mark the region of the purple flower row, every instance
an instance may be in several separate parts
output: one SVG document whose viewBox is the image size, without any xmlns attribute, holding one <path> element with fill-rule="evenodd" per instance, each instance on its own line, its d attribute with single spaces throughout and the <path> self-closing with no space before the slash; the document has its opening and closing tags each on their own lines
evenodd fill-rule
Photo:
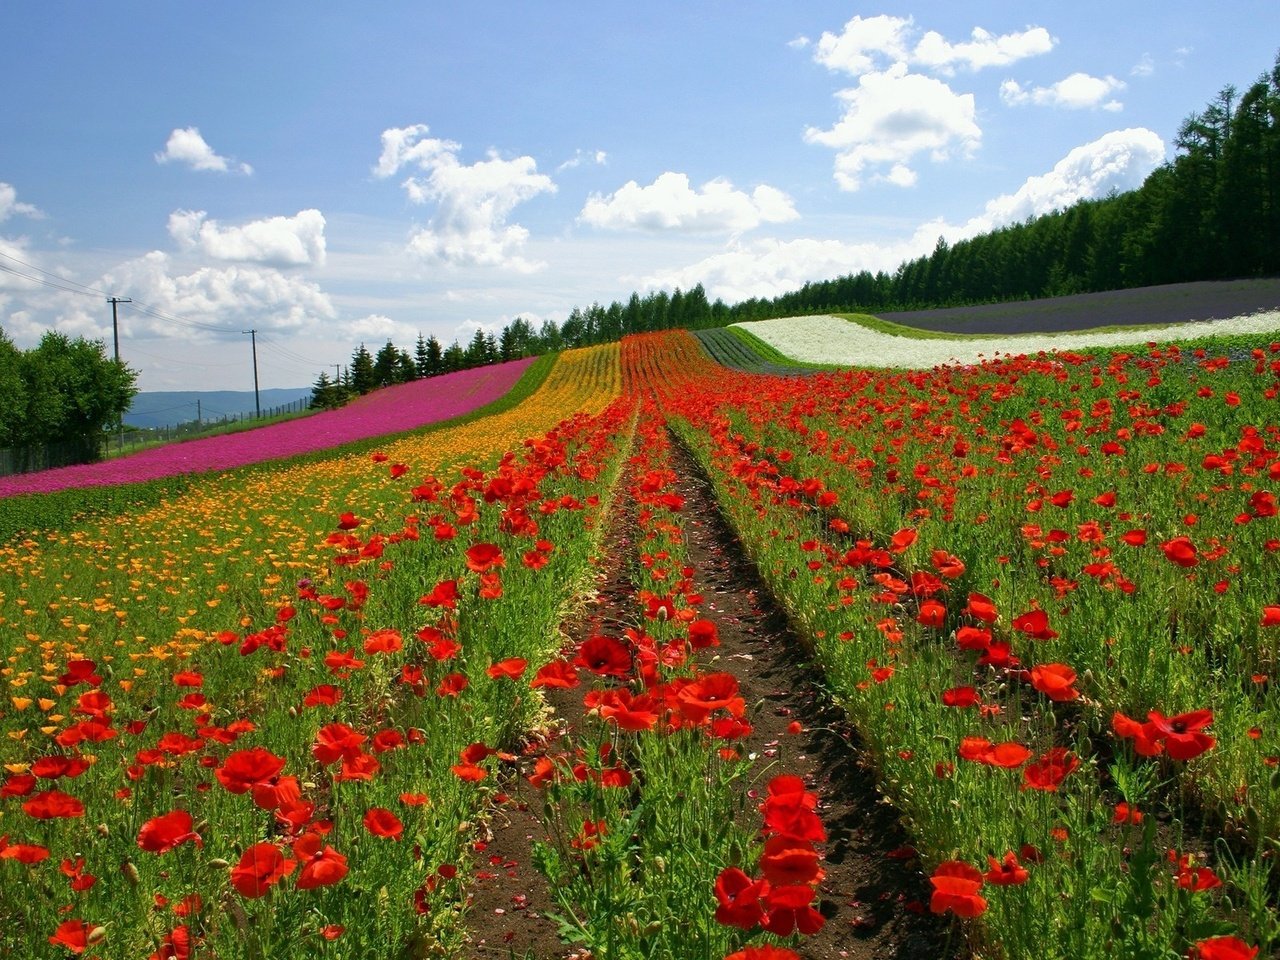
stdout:
<svg viewBox="0 0 1280 960">
<path fill-rule="evenodd" d="M 507 394 L 533 360 L 527 359 L 452 373 L 387 388 L 359 397 L 343 408 L 240 432 L 159 446 L 113 460 L 0 478 L 0 497 L 24 493 L 43 493 L 70 488 L 132 483 L 181 474 L 219 470 L 326 449 L 357 440 L 404 431 L 469 413 Z"/>
</svg>

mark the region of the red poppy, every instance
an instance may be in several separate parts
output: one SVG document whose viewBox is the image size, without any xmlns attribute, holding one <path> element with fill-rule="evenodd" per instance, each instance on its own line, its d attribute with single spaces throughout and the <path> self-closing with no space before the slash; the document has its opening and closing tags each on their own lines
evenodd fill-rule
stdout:
<svg viewBox="0 0 1280 960">
<path fill-rule="evenodd" d="M 804 885 L 771 886 L 766 895 L 766 913 L 761 925 L 764 929 L 778 936 L 790 936 L 794 931 L 808 936 L 817 933 L 825 923 L 825 918 L 811 905 L 816 892 L 812 887 Z"/>
<path fill-rule="evenodd" d="M 819 865 L 819 854 L 812 844 L 796 840 L 787 836 L 775 836 L 767 840 L 758 866 L 771 885 L 782 886 L 819 883 L 825 874 Z"/>
<path fill-rule="evenodd" d="M 285 764 L 284 758 L 278 757 L 262 747 L 254 747 L 250 749 L 234 752 L 227 757 L 222 766 L 215 771 L 215 776 L 225 789 L 234 794 L 245 793 L 258 783 L 270 780 L 279 774 Z"/>
<path fill-rule="evenodd" d="M 1195 544 L 1187 536 L 1180 536 L 1159 545 L 1169 561 L 1181 567 L 1188 568 L 1198 564 L 1199 558 Z"/>
<path fill-rule="evenodd" d="M 1023 773 L 1024 781 L 1021 789 L 1034 789 L 1050 792 L 1056 792 L 1064 778 L 1079 768 L 1079 759 L 1065 748 L 1055 747 L 1024 768 Z"/>
<path fill-rule="evenodd" d="M 724 709 L 737 718 L 745 714 L 745 702 L 739 694 L 739 686 L 735 677 L 727 672 L 706 675 L 691 683 L 682 686 L 677 693 L 677 699 L 681 713 L 691 724 L 702 724 L 714 710 Z"/>
<path fill-rule="evenodd" d="M 1054 702 L 1068 702 L 1078 699 L 1080 695 L 1074 686 L 1077 674 L 1070 666 L 1060 663 L 1049 663 L 1034 666 L 1030 672 L 1030 679 L 1033 687 Z"/>
<path fill-rule="evenodd" d="M 366 639 L 363 646 L 365 654 L 386 653 L 393 653 L 403 649 L 403 641 L 400 632 L 392 628 L 385 628 L 374 631 Z"/>
<path fill-rule="evenodd" d="M 364 734 L 359 733 L 343 723 L 333 723 L 321 728 L 317 733 L 312 749 L 313 756 L 322 764 L 329 765 L 345 757 L 353 757 L 361 752 L 361 746 L 367 738 Z"/>
<path fill-rule="evenodd" d="M 753 879 L 737 867 L 730 867 L 721 871 L 715 882 L 715 893 L 719 905 L 714 913 L 718 924 L 749 930 L 756 926 L 763 917 L 763 907 L 759 900 L 767 886 L 766 881 Z"/>
<path fill-rule="evenodd" d="M 91 766 L 90 761 L 82 756 L 71 756 L 55 755 L 41 758 L 33 763 L 30 768 L 30 774 L 37 778 L 53 780 L 63 777 L 70 779 L 77 778 Z"/>
<path fill-rule="evenodd" d="M 501 549 L 497 545 L 490 543 L 477 543 L 466 550 L 466 565 L 469 570 L 479 573 L 485 573 L 496 567 L 504 566 L 505 562 Z"/>
<path fill-rule="evenodd" d="M 381 807 L 372 807 L 367 810 L 362 822 L 367 830 L 371 835 L 397 840 L 401 839 L 403 832 L 403 824 L 397 816 L 391 811 Z"/>
<path fill-rule="evenodd" d="M 917 623 L 927 627 L 936 628 L 942 627 L 945 621 L 947 611 L 945 605 L 935 600 L 929 599 L 920 604 L 916 618 Z"/>
<path fill-rule="evenodd" d="M 431 593 L 419 598 L 420 604 L 432 607 L 442 607 L 448 609 L 455 609 L 459 596 L 458 580 L 445 580 L 437 583 Z"/>
<path fill-rule="evenodd" d="M 303 702 L 304 707 L 327 706 L 334 706 L 342 699 L 343 691 L 338 686 L 323 684 L 315 687 L 305 695 Z"/>
<path fill-rule="evenodd" d="M 339 530 L 345 531 L 354 529 L 360 525 L 362 521 L 353 512 L 344 512 L 339 516 L 339 520 L 337 525 Z"/>
<path fill-rule="evenodd" d="M 890 544 L 888 549 L 893 553 L 900 553 L 904 552 L 912 546 L 916 540 L 918 535 L 916 530 L 912 528 L 905 528 L 896 532 L 890 539 Z"/>
<path fill-rule="evenodd" d="M 1149 723 L 1143 724 L 1119 712 L 1114 712 L 1112 719 L 1112 729 L 1119 738 L 1133 740 L 1135 752 L 1142 756 L 1155 756 L 1163 753 L 1164 747 L 1156 733 L 1154 726 Z"/>
<path fill-rule="evenodd" d="M 49 858 L 51 852 L 43 846 L 31 844 L 8 844 L 8 835 L 0 835 L 0 860 L 10 859 L 28 865 L 39 863 Z"/>
<path fill-rule="evenodd" d="M 1002 860 L 998 861 L 993 857 L 988 855 L 989 871 L 983 875 L 985 881 L 994 885 L 1002 886 L 1019 885 L 1025 883 L 1029 878 L 1029 874 L 1012 851 L 1008 851 Z"/>
<path fill-rule="evenodd" d="M 469 686 L 469 679 L 464 675 L 456 672 L 445 675 L 437 687 L 436 692 L 438 696 L 450 696 L 457 697 Z"/>
<path fill-rule="evenodd" d="M 494 679 L 505 678 L 514 680 L 522 676 L 527 666 L 527 659 L 519 657 L 512 657 L 491 665 L 486 671 L 489 677 Z"/>
<path fill-rule="evenodd" d="M 568 689 L 578 686 L 580 682 L 577 671 L 572 664 L 564 660 L 555 660 L 544 664 L 537 672 L 534 679 L 529 683 L 532 688 L 544 687 L 551 688 Z"/>
<path fill-rule="evenodd" d="M 574 665 L 579 666 L 599 675 L 606 676 L 626 677 L 630 674 L 632 667 L 632 659 L 630 651 L 621 641 L 614 638 L 597 635 L 580 644 Z"/>
<path fill-rule="evenodd" d="M 81 920 L 71 919 L 61 923 L 54 934 L 47 939 L 52 946 L 60 946 L 74 954 L 82 954 L 89 946 L 89 936 L 93 928 Z"/>
<path fill-rule="evenodd" d="M 75 797 L 57 790 L 50 790 L 35 794 L 22 804 L 22 809 L 30 816 L 37 819 L 77 818 L 84 816 L 85 810 L 82 802 Z"/>
<path fill-rule="evenodd" d="M 659 705 L 653 696 L 644 694 L 635 698 L 627 688 L 617 688 L 607 691 L 599 697 L 597 703 L 601 716 L 617 725 L 620 729 L 630 732 L 643 732 L 651 729 L 657 724 Z"/>
<path fill-rule="evenodd" d="M 724 960 L 800 960 L 799 955 L 788 949 L 771 945 L 762 945 L 760 946 L 748 946 L 741 950 L 726 956 Z"/>
<path fill-rule="evenodd" d="M 951 707 L 965 708 L 972 707 L 982 701 L 974 686 L 959 686 L 944 691 L 941 695 L 941 700 L 944 705 Z"/>
<path fill-rule="evenodd" d="M 1190 956 L 1197 960 L 1254 960 L 1259 952 L 1260 947 L 1252 947 L 1242 940 L 1234 936 L 1219 936 L 1200 941 L 1193 946 Z"/>
<path fill-rule="evenodd" d="M 929 906 L 932 912 L 941 913 L 950 910 L 960 917 L 973 918 L 981 915 L 987 909 L 987 901 L 977 894 L 983 883 L 983 876 L 975 867 L 960 861 L 945 861 L 938 866 L 929 880 L 934 889 Z"/>
<path fill-rule="evenodd" d="M 320 835 L 309 831 L 296 841 L 292 848 L 302 867 L 295 885 L 297 889 L 304 890 L 338 883 L 346 876 L 348 869 L 346 857 L 324 843 Z"/>
<path fill-rule="evenodd" d="M 167 852 L 188 841 L 194 841 L 198 847 L 203 847 L 203 839 L 192 829 L 193 821 L 190 813 L 181 809 L 149 819 L 140 829 L 136 844 L 145 851 L 160 854 Z"/>
<path fill-rule="evenodd" d="M 688 633 L 690 645 L 695 649 L 703 649 L 719 645 L 718 628 L 714 622 L 706 619 L 696 619 L 689 624 Z"/>
<path fill-rule="evenodd" d="M 1014 628 L 1036 639 L 1046 640 L 1058 637 L 1058 633 L 1049 628 L 1047 615 L 1044 610 L 1035 609 L 1014 617 L 1013 624 Z"/>
<path fill-rule="evenodd" d="M 1280 605 L 1267 605 L 1263 607 L 1261 623 L 1260 625 L 1264 627 L 1273 627 L 1280 626 Z"/>
<path fill-rule="evenodd" d="M 297 860 L 287 858 L 276 845 L 264 842 L 255 844 L 244 852 L 237 866 L 231 868 L 230 877 L 232 885 L 244 898 L 253 899 L 265 895 L 271 886 L 292 874 L 297 865 Z"/>
<path fill-rule="evenodd" d="M 988 624 L 995 623 L 999 616 L 993 601 L 989 598 L 979 593 L 974 592 L 969 594 L 968 603 L 963 612 L 972 618 Z"/>
<path fill-rule="evenodd" d="M 1162 741 L 1169 756 L 1176 760 L 1191 760 L 1215 746 L 1215 738 L 1202 732 L 1203 728 L 1214 722 L 1212 710 L 1203 709 L 1167 718 L 1155 711 L 1149 711 L 1148 718 L 1154 732 L 1153 738 Z"/>
</svg>

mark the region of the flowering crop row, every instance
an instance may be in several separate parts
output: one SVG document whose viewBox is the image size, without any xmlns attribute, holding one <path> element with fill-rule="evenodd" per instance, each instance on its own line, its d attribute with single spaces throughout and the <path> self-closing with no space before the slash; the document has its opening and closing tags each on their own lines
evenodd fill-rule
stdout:
<svg viewBox="0 0 1280 960">
<path fill-rule="evenodd" d="M 934 871 L 934 908 L 984 920 L 975 931 L 985 950 L 1011 956 L 1149 955 L 1236 949 L 1232 928 L 1263 949 L 1280 941 L 1268 891 L 1277 809 L 1280 710 L 1273 681 L 1280 620 L 1276 504 L 1268 485 L 1280 478 L 1280 445 L 1273 426 L 1278 367 L 1263 350 L 1250 363 L 1186 362 L 1176 352 L 1090 363 L 1079 358 L 1020 360 L 910 375 L 850 374 L 799 381 L 718 381 L 713 392 L 667 376 L 666 400 L 715 479 L 724 504 L 775 590 L 812 636 L 834 689 L 876 751 L 883 779 Z"/>
<path fill-rule="evenodd" d="M 62 489 L 146 481 L 179 474 L 220 470 L 331 448 L 360 439 L 409 430 L 466 414 L 491 402 L 510 390 L 531 363 L 531 358 L 453 373 L 384 389 L 359 398 L 343 408 L 241 432 L 164 445 L 113 460 L 0 478 L 0 497 L 23 493 L 44 493 Z"/>
<path fill-rule="evenodd" d="M 209 484 L 125 524 L 26 541 L 6 547 L 0 610 L 6 695 L 0 706 L 0 883 L 32 895 L 3 901 L 0 946 L 14 954 L 185 957 L 200 945 L 221 955 L 310 956 L 327 940 L 340 955 L 363 956 L 457 942 L 465 891 L 467 830 L 486 804 L 486 772 L 537 707 L 511 678 L 519 661 L 539 665 L 557 617 L 586 568 L 599 487 L 616 468 L 629 417 L 628 404 L 617 402 L 617 349 L 602 348 L 566 355 L 538 394 L 511 414 L 389 445 L 381 453 Z"/>
</svg>

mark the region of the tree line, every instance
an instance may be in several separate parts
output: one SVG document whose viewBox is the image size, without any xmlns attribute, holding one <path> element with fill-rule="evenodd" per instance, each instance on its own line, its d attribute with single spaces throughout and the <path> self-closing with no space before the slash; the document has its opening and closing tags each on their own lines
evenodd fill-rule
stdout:
<svg viewBox="0 0 1280 960">
<path fill-rule="evenodd" d="M 21 351 L 0 329 L 0 448 L 8 449 L 9 468 L 15 472 L 100 460 L 106 433 L 120 424 L 136 392 L 136 373 L 121 362 L 107 357 L 102 343 L 51 331 L 46 333 L 35 348 Z"/>
</svg>

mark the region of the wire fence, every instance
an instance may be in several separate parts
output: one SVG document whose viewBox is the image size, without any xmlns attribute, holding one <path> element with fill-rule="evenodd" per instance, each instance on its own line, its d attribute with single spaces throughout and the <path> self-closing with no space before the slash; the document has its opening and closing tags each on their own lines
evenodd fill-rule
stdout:
<svg viewBox="0 0 1280 960">
<path fill-rule="evenodd" d="M 253 411 L 227 414 L 148 428 L 127 427 L 106 437 L 100 454 L 106 458 L 122 455 L 144 447 L 190 439 L 226 431 L 241 423 L 251 423 L 304 412 L 310 408 L 309 398 L 301 398 L 284 404 L 263 408 L 260 414 Z M 84 462 L 82 444 L 49 444 L 24 448 L 0 448 L 0 476 L 39 471 Z"/>
</svg>

